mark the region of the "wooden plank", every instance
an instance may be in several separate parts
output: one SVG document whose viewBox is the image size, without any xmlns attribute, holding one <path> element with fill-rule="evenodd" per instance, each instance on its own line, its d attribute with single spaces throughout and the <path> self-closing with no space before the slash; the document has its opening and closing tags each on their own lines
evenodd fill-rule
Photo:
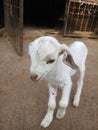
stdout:
<svg viewBox="0 0 98 130">
<path fill-rule="evenodd" d="M 98 39 L 98 35 L 94 34 L 96 33 L 91 32 L 87 32 L 77 31 L 72 32 L 74 33 L 68 34 L 63 35 L 66 37 L 71 37 L 75 38 L 73 37 L 77 38 L 75 37 L 82 38 L 91 38 Z"/>
</svg>

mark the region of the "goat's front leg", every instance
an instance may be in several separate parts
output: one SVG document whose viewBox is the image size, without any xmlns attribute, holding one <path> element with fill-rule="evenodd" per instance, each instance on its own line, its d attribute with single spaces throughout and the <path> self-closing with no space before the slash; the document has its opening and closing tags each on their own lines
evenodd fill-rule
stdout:
<svg viewBox="0 0 98 130">
<path fill-rule="evenodd" d="M 41 123 L 41 126 L 44 127 L 44 128 L 49 126 L 53 119 L 53 116 L 56 105 L 56 101 L 57 89 L 52 87 L 52 86 L 49 85 L 49 95 L 48 108 L 47 112 L 44 118 Z"/>
<path fill-rule="evenodd" d="M 59 119 L 61 119 L 65 116 L 67 107 L 69 103 L 69 99 L 72 85 L 71 79 L 69 79 L 67 84 L 65 84 L 65 85 L 62 89 L 62 95 L 61 99 L 59 103 L 59 108 L 57 112 L 56 117 Z"/>
<path fill-rule="evenodd" d="M 77 89 L 76 93 L 74 97 L 73 105 L 76 107 L 78 107 L 80 100 L 80 98 L 83 86 L 83 82 L 85 73 L 85 65 L 83 64 L 81 68 L 78 69 L 80 69 L 80 73 L 79 78 L 77 84 Z"/>
</svg>

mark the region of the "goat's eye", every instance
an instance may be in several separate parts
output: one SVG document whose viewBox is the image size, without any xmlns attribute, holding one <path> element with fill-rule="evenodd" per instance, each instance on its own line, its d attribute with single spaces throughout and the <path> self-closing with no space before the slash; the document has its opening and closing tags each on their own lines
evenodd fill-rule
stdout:
<svg viewBox="0 0 98 130">
<path fill-rule="evenodd" d="M 52 64 L 55 60 L 56 59 L 52 59 L 46 62 L 48 64 Z"/>
</svg>

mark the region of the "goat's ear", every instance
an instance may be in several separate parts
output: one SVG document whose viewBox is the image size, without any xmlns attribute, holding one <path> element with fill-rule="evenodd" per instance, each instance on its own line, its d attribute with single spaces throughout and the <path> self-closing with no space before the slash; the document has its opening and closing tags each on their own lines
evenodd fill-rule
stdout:
<svg viewBox="0 0 98 130">
<path fill-rule="evenodd" d="M 59 55 L 65 54 L 63 56 L 63 63 L 69 66 L 73 69 L 78 70 L 78 66 L 76 65 L 72 56 L 67 45 L 63 44 L 61 44 L 59 51 Z"/>
<path fill-rule="evenodd" d="M 63 45 L 60 45 L 59 51 L 59 55 L 65 54 L 63 53 L 68 50 L 68 48 L 65 44 L 61 44 Z"/>
<path fill-rule="evenodd" d="M 67 51 L 63 56 L 63 63 L 69 66 L 73 69 L 78 70 L 79 69 L 75 62 L 74 61 L 74 60 L 70 52 Z"/>
</svg>

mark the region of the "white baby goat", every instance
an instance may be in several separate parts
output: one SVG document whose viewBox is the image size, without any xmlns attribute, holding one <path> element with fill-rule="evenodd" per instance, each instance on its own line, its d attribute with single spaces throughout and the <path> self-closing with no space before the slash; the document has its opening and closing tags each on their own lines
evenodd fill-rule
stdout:
<svg viewBox="0 0 98 130">
<path fill-rule="evenodd" d="M 76 73 L 75 72 L 79 71 L 80 73 L 79 78 L 77 84 L 77 89 L 76 93 L 74 97 L 73 105 L 77 107 L 79 104 L 81 92 L 82 91 L 83 81 L 85 73 L 85 62 L 87 55 L 88 51 L 87 48 L 84 43 L 80 41 L 76 41 L 69 46 L 69 47 L 64 44 L 60 44 L 56 39 L 50 36 L 43 36 L 30 43 L 29 48 L 29 54 L 31 62 L 30 72 L 31 74 L 31 79 L 35 82 L 36 82 L 44 78 L 47 79 L 49 88 L 49 96 L 48 109 L 46 114 L 44 118 L 41 123 L 41 126 L 45 127 L 49 126 L 53 119 L 53 115 L 56 105 L 56 98 L 58 86 L 60 89 L 61 87 L 62 93 L 61 99 L 59 103 L 59 108 L 57 112 L 56 116 L 58 119 L 62 119 L 64 116 L 66 112 L 67 107 L 69 103 L 69 99 L 72 86 L 72 83 L 71 76 Z"/>
</svg>

